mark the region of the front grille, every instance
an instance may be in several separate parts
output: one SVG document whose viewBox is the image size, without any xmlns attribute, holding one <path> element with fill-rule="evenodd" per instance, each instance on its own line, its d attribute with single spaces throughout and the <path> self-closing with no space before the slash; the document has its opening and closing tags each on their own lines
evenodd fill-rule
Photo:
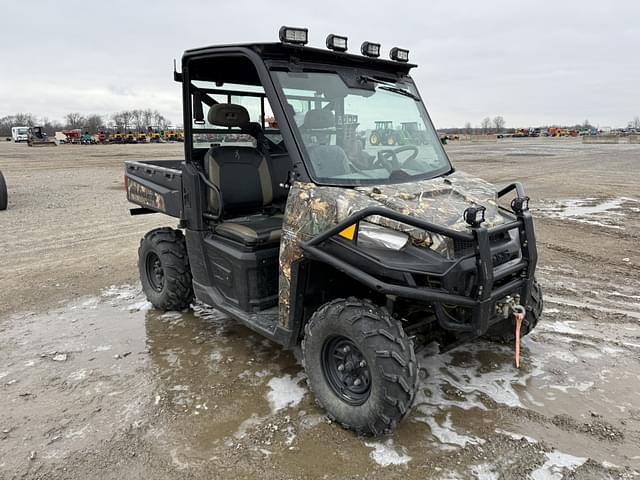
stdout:
<svg viewBox="0 0 640 480">
<path fill-rule="evenodd" d="M 494 267 L 501 265 L 508 262 L 513 259 L 518 258 L 518 252 L 510 252 L 509 250 L 505 250 L 497 253 L 492 256 L 492 262 Z"/>
<path fill-rule="evenodd" d="M 454 248 L 456 256 L 461 256 L 468 253 L 472 252 L 474 249 L 474 241 L 458 240 L 454 240 Z"/>
<path fill-rule="evenodd" d="M 454 247 L 456 256 L 460 256 L 475 252 L 475 242 L 471 241 L 454 239 Z M 509 234 L 505 232 L 498 233 L 489 235 L 490 246 L 494 246 L 497 244 L 508 242 L 510 238 Z"/>
</svg>

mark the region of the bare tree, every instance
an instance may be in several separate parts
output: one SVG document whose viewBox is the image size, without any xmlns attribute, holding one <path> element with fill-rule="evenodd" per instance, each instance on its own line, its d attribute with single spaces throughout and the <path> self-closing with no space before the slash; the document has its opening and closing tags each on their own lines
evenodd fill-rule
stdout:
<svg viewBox="0 0 640 480">
<path fill-rule="evenodd" d="M 145 128 L 144 121 L 144 115 L 143 111 L 138 109 L 135 109 L 131 112 L 132 116 L 132 120 L 136 130 L 139 131 L 143 130 Z"/>
<path fill-rule="evenodd" d="M 636 115 L 631 123 L 631 127 L 636 130 L 640 130 L 640 117 Z"/>
<path fill-rule="evenodd" d="M 123 128 L 127 130 L 131 128 L 133 120 L 133 114 L 131 111 L 125 110 L 120 113 L 122 118 L 123 124 Z"/>
<path fill-rule="evenodd" d="M 17 113 L 14 117 L 15 126 L 34 126 L 37 122 L 37 118 L 30 113 Z"/>
<path fill-rule="evenodd" d="M 115 113 L 111 115 L 112 123 L 113 121 L 113 126 L 116 130 L 120 130 L 124 129 L 124 121 L 122 117 L 121 113 Z"/>
<path fill-rule="evenodd" d="M 66 127 L 70 129 L 82 128 L 85 119 L 80 113 L 76 112 L 72 112 L 65 115 Z"/>
<path fill-rule="evenodd" d="M 495 116 L 493 120 L 493 124 L 496 130 L 496 133 L 500 133 L 504 127 L 506 122 L 502 116 Z"/>
<path fill-rule="evenodd" d="M 166 129 L 167 127 L 170 123 L 168 119 L 167 119 L 161 114 L 156 110 L 154 110 L 153 113 L 153 118 L 154 124 L 163 129 Z"/>
<path fill-rule="evenodd" d="M 466 122 L 464 127 L 466 135 L 467 133 L 468 135 L 472 133 L 472 127 L 470 122 Z"/>
<path fill-rule="evenodd" d="M 150 109 L 145 109 L 143 112 L 143 120 L 145 128 L 152 126 L 153 114 L 152 110 Z"/>
<path fill-rule="evenodd" d="M 93 114 L 88 116 L 85 120 L 83 128 L 91 133 L 94 133 L 101 129 L 104 125 L 104 121 L 102 115 Z"/>
<path fill-rule="evenodd" d="M 13 125 L 14 127 L 14 122 L 15 116 L 11 115 L 11 116 L 0 117 L 0 136 L 4 136 L 7 137 L 11 135 L 11 129 Z"/>
<path fill-rule="evenodd" d="M 486 117 L 482 120 L 481 125 L 482 132 L 485 134 L 488 133 L 491 124 L 491 120 L 490 117 Z"/>
<path fill-rule="evenodd" d="M 55 135 L 55 132 L 63 130 L 64 126 L 58 121 L 52 121 L 45 117 L 41 120 L 41 124 L 45 132 L 50 136 Z"/>
</svg>

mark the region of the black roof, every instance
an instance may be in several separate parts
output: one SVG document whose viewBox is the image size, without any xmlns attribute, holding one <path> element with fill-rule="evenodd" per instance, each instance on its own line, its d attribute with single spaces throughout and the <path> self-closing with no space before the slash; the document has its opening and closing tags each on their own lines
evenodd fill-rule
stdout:
<svg viewBox="0 0 640 480">
<path fill-rule="evenodd" d="M 331 50 L 305 46 L 273 42 L 275 43 L 260 43 L 221 45 L 204 47 L 186 50 L 183 56 L 183 61 L 195 57 L 212 53 L 228 51 L 229 52 L 247 50 L 253 51 L 265 60 L 279 60 L 289 62 L 294 58 L 300 63 L 314 63 L 352 67 L 358 67 L 371 70 L 376 70 L 403 75 L 407 75 L 411 69 L 418 66 L 414 64 L 394 61 L 343 52 L 336 52 Z"/>
</svg>

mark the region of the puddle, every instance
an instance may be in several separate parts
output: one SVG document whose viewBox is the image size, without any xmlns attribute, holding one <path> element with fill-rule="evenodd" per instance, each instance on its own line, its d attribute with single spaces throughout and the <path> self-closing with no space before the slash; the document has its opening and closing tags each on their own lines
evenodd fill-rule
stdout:
<svg viewBox="0 0 640 480">
<path fill-rule="evenodd" d="M 624 197 L 610 199 L 589 198 L 579 199 L 567 199 L 544 203 L 540 206 L 534 209 L 535 212 L 551 218 L 564 219 L 606 228 L 623 230 L 626 217 L 640 213 L 640 199 Z"/>
<path fill-rule="evenodd" d="M 544 464 L 539 468 L 532 472 L 531 476 L 532 480 L 562 480 L 565 473 L 574 471 L 578 467 L 584 464 L 587 460 L 587 458 L 577 457 L 554 450 L 554 451 L 545 454 L 546 460 Z"/>
<path fill-rule="evenodd" d="M 272 462 L 284 471 L 298 472 L 321 471 L 327 461 L 347 461 L 356 470 L 375 477 L 377 469 L 403 469 L 425 464 L 427 478 L 499 478 L 505 463 L 516 457 L 524 467 L 536 459 L 535 478 L 553 478 L 584 467 L 582 458 L 590 457 L 603 464 L 640 466 L 640 459 L 633 459 L 633 433 L 610 439 L 605 435 L 640 430 L 640 404 L 635 386 L 640 375 L 639 358 L 622 356 L 640 344 L 640 326 L 629 317 L 612 331 L 567 302 L 555 300 L 558 294 L 551 286 L 544 322 L 522 345 L 523 363 L 519 370 L 514 367 L 512 346 L 479 341 L 441 355 L 433 343 L 417 353 L 421 376 L 415 408 L 393 436 L 379 439 L 360 438 L 329 422 L 306 387 L 306 376 L 294 355 L 211 309 L 197 304 L 191 312 L 158 312 L 150 308 L 136 286 L 111 286 L 98 297 L 83 298 L 45 314 L 12 315 L 1 332 L 5 345 L 0 352 L 0 381 L 5 402 L 12 402 L 11 418 L 0 414 L 0 422 L 16 429 L 15 438 L 33 438 L 33 443 L 4 443 L 9 465 L 38 450 L 38 457 L 52 461 L 132 431 L 139 431 L 178 469 L 186 470 L 233 461 L 254 463 Z M 632 284 L 594 297 L 605 308 L 613 298 L 637 303 Z M 543 271 L 543 276 L 575 289 L 561 273 Z M 605 313 L 587 306 L 595 316 Z"/>
<path fill-rule="evenodd" d="M 307 376 L 300 372 L 293 380 L 289 374 L 279 378 L 277 377 L 272 378 L 268 383 L 270 390 L 267 394 L 272 413 L 275 413 L 286 408 L 297 406 L 302 400 L 307 390 L 299 385 Z"/>
<path fill-rule="evenodd" d="M 451 414 L 449 412 L 441 424 L 436 420 L 435 416 L 428 416 L 423 419 L 431 429 L 432 434 L 440 443 L 445 450 L 451 445 L 455 445 L 461 447 L 468 445 L 482 444 L 486 441 L 479 438 L 466 435 L 459 433 L 454 429 L 451 418 Z"/>
<path fill-rule="evenodd" d="M 390 439 L 383 443 L 379 442 L 366 442 L 365 445 L 370 448 L 374 449 L 370 454 L 371 458 L 380 466 L 385 467 L 392 465 L 404 465 L 410 462 L 413 459 L 403 451 L 398 451 L 393 444 L 393 440 Z"/>
</svg>

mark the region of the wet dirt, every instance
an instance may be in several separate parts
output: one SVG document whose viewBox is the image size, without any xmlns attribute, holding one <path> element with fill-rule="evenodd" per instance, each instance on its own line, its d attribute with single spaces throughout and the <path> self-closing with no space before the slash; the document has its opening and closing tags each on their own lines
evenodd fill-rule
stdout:
<svg viewBox="0 0 640 480">
<path fill-rule="evenodd" d="M 638 198 L 637 185 L 630 180 L 614 193 L 604 194 L 600 182 L 615 175 L 601 162 L 604 147 L 629 147 L 624 145 L 589 146 L 552 140 L 520 141 L 514 139 L 500 144 L 447 146 L 459 168 L 500 184 L 503 177 L 524 178 L 536 212 L 540 257 L 538 276 L 545 293 L 544 322 L 523 342 L 521 370 L 514 367 L 512 346 L 480 341 L 441 355 L 433 343 L 419 350 L 420 387 L 414 410 L 392 437 L 361 438 L 330 423 L 311 396 L 297 351 L 286 351 L 207 307 L 198 304 L 191 312 L 157 312 L 144 298 L 135 279 L 135 234 L 142 235 L 149 225 L 133 223 L 124 229 L 133 239 L 107 242 L 88 236 L 82 251 L 107 263 L 116 258 L 134 259 L 116 272 L 90 269 L 62 303 L 57 296 L 38 296 L 38 285 L 59 280 L 50 264 L 61 250 L 41 251 L 41 259 L 17 260 L 19 268 L 3 253 L 2 289 L 15 287 L 29 274 L 32 278 L 20 288 L 36 289 L 17 300 L 5 294 L 0 326 L 0 478 L 82 479 L 87 478 L 282 478 L 577 479 L 640 478 L 640 259 L 637 253 L 638 219 L 633 202 L 582 214 L 587 220 L 595 218 L 601 225 L 556 215 L 572 198 L 582 206 L 596 206 L 622 198 Z M 583 152 L 584 170 L 593 173 L 572 180 L 535 176 L 535 170 L 546 171 L 574 159 L 574 149 Z M 105 165 L 84 172 L 108 185 L 120 159 Z M 12 225 L 0 237 L 3 250 L 23 242 Z M 487 170 L 483 158 L 503 160 L 503 168 Z M 619 154 L 607 158 L 640 163 L 639 145 L 632 159 Z M 68 217 L 69 230 L 82 231 L 81 220 Z M 625 230 L 608 228 L 607 212 L 622 213 L 610 217 Z M 35 189 L 36 178 L 24 177 L 21 189 Z M 510 153 L 546 153 L 537 161 Z M 63 194 L 67 203 L 74 203 L 74 191 Z M 66 236 L 56 238 L 60 247 L 71 242 Z M 45 239 L 47 227 L 33 234 Z M 106 228 L 111 220 L 110 212 L 103 220 Z M 65 260 L 74 259 L 72 247 Z"/>
</svg>

